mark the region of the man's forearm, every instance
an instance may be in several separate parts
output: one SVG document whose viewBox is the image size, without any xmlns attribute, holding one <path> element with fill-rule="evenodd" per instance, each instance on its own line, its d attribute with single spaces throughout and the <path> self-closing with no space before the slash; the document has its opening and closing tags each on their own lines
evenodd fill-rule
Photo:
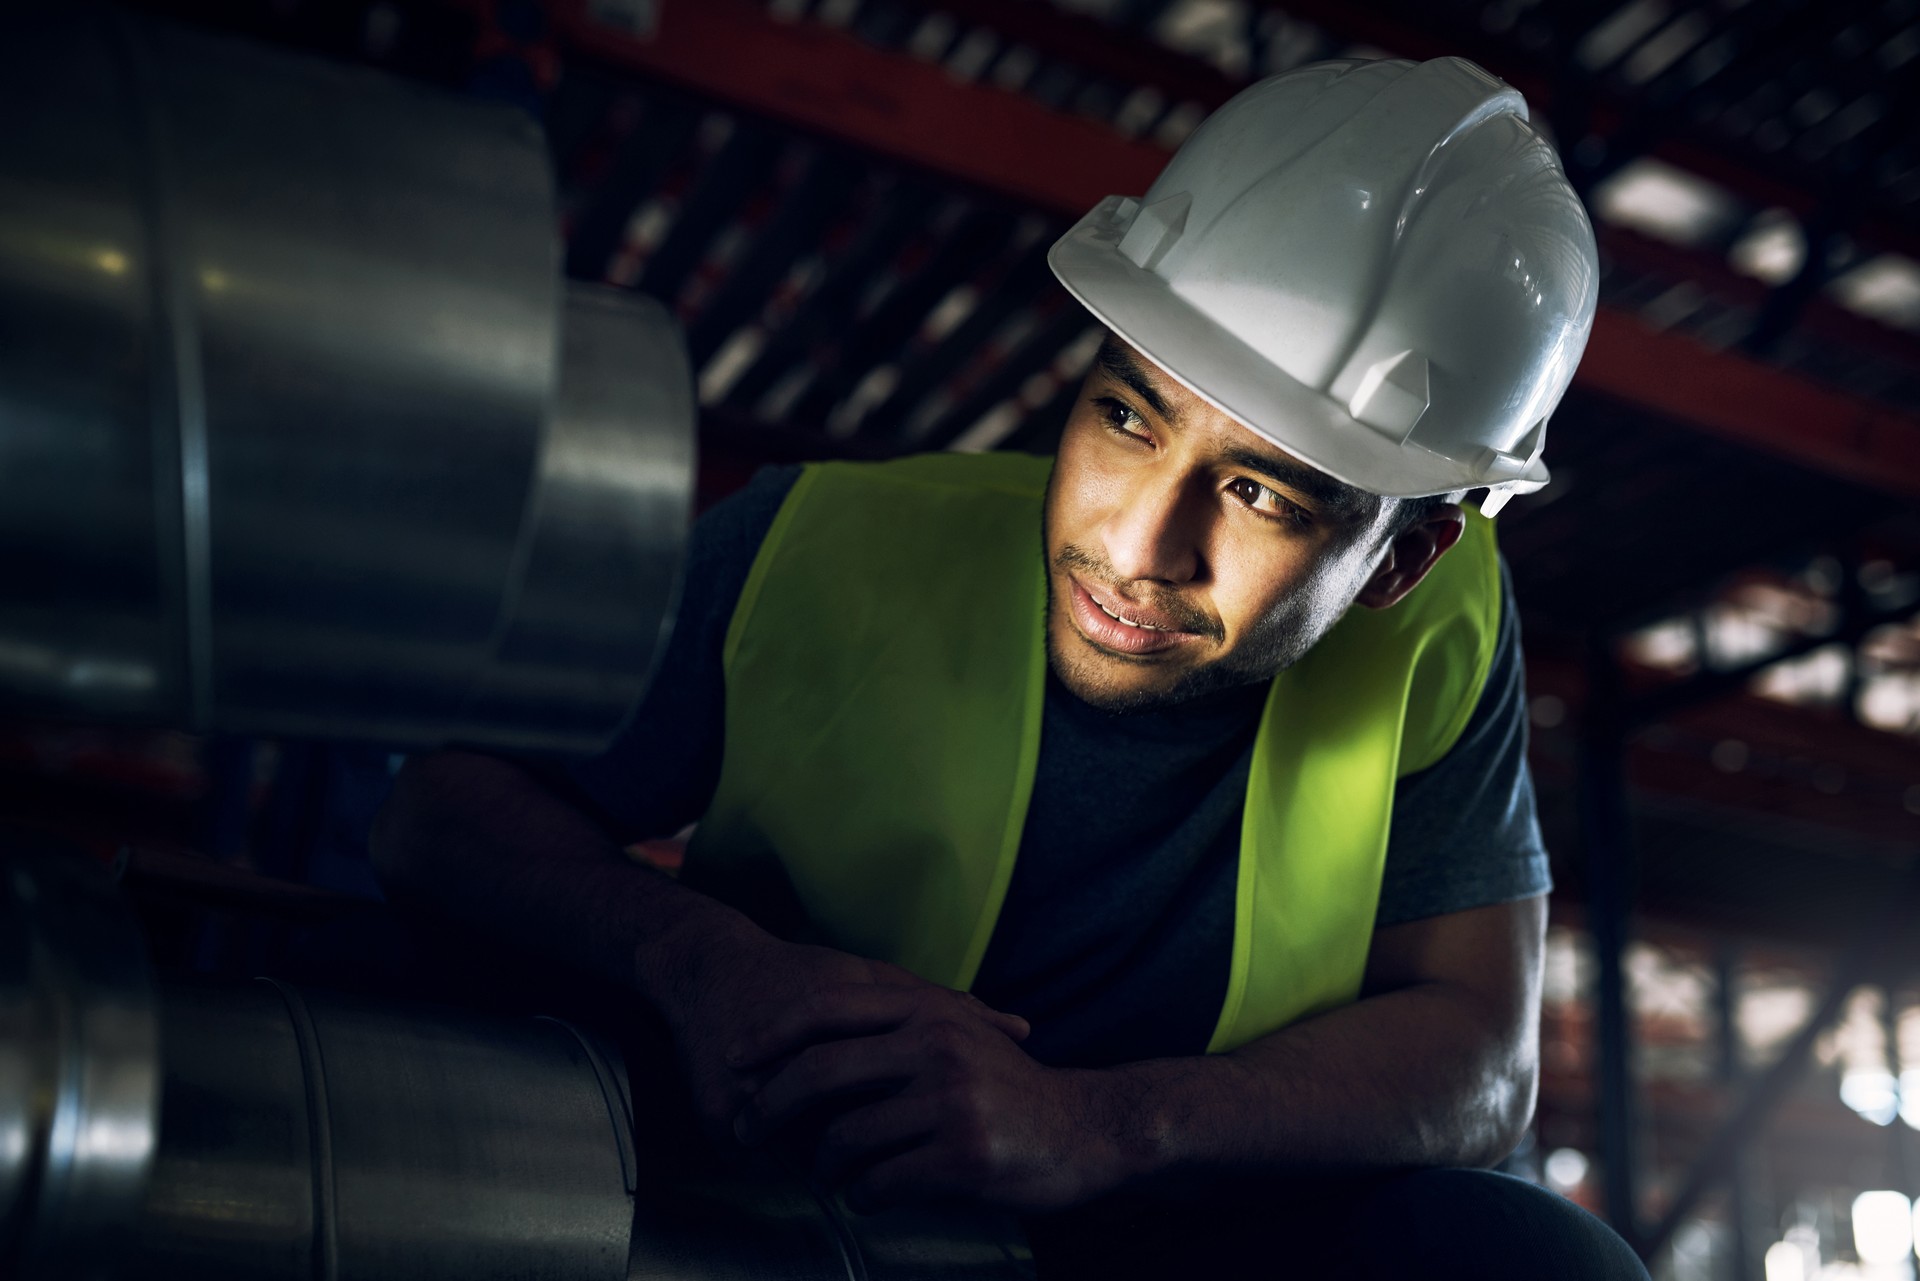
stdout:
<svg viewBox="0 0 1920 1281">
<path fill-rule="evenodd" d="M 395 899 L 417 903 L 513 943 L 637 988 L 652 997 L 678 966 L 682 940 L 753 928 L 739 913 L 629 859 L 593 822 L 512 763 L 471 753 L 445 752 L 409 761 L 375 824 L 371 850 L 384 887 Z"/>
<path fill-rule="evenodd" d="M 1535 1080 L 1532 1038 L 1518 1046 L 1468 995 L 1439 982 L 1374 996 L 1272 1034 L 1229 1054 L 1142 1062 L 1093 1074 L 1091 1125 L 1111 1136 L 1132 1187 L 1205 1185 L 1214 1176 L 1386 1170 L 1411 1167 L 1490 1164 L 1512 1150 L 1532 1113 Z"/>
<path fill-rule="evenodd" d="M 470 754 L 442 753 L 409 763 L 375 826 L 373 850 L 383 884 L 399 899 L 412 900 L 492 934 L 631 986 L 663 1016 L 697 1113 L 709 1135 L 731 1142 L 736 1114 L 759 1082 L 734 1061 L 734 1051 L 798 1009 L 815 1013 L 845 1034 L 859 1021 L 859 996 L 881 986 L 901 992 L 909 1004 L 960 999 L 900 969 L 826 948 L 781 941 L 735 910 L 632 862 L 588 817 L 512 763 Z M 1026 1033 L 1025 1023 L 976 1005 L 967 1014 L 1002 1038 Z"/>
</svg>

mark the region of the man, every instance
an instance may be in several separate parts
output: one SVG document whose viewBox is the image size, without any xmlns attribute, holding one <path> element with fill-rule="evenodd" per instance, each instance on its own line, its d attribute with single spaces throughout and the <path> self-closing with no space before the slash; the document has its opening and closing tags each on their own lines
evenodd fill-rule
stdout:
<svg viewBox="0 0 1920 1281">
<path fill-rule="evenodd" d="M 608 755 L 563 773 L 455 753 L 409 764 L 375 838 L 389 885 L 627 982 L 661 1013 L 711 1133 L 745 1144 L 797 1140 L 856 1209 L 961 1198 L 1085 1227 L 1068 1253 L 1094 1272 L 1270 1269 L 1283 1210 L 1335 1248 L 1319 1265 L 1347 1275 L 1643 1276 L 1617 1238 L 1536 1188 L 1456 1168 L 1496 1163 L 1521 1139 L 1532 1112 L 1546 871 L 1532 812 L 1516 632 L 1487 518 L 1511 494 L 1542 486 L 1544 421 L 1569 381 L 1594 311 L 1592 230 L 1516 94 L 1469 63 L 1327 63 L 1267 81 L 1234 98 L 1189 140 L 1143 200 L 1106 200 L 1054 247 L 1055 273 L 1111 331 L 1065 429 L 1057 459 L 947 456 L 769 472 L 699 525 L 675 639 L 649 697 Z M 697 820 L 699 828 L 679 883 L 623 861 L 618 846 Z M 1387 1214 L 1407 1236 L 1395 1237 L 1325 1231 L 1344 1217 Z M 1186 1198 L 1175 1232 L 1150 1209 Z"/>
</svg>

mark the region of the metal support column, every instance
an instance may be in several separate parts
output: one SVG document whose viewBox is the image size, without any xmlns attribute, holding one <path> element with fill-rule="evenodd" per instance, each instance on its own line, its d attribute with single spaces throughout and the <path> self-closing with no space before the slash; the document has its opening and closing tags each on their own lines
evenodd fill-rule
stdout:
<svg viewBox="0 0 1920 1281">
<path fill-rule="evenodd" d="M 1735 944 L 1722 943 L 1715 955 L 1717 1044 L 1719 1052 L 1716 1076 L 1731 1097 L 1747 1074 L 1738 1019 L 1738 965 L 1741 953 Z M 1745 1153 L 1733 1158 L 1729 1179 L 1727 1209 L 1728 1237 L 1727 1265 L 1722 1272 L 1725 1281 L 1756 1281 L 1762 1274 L 1754 1253 L 1754 1227 L 1758 1219 L 1750 1158 Z"/>
<path fill-rule="evenodd" d="M 1893 1093 L 1896 1115 L 1889 1127 L 1889 1174 L 1894 1188 L 1911 1198 L 1920 1193 L 1915 1181 L 1916 1171 L 1907 1127 L 1899 1115 L 1903 1111 L 1912 1112 L 1912 1106 L 1902 1087 L 1902 1070 L 1904 1063 L 1898 1036 L 1899 1010 L 1898 982 L 1890 978 L 1882 988 L 1882 1011 L 1888 1069 L 1893 1079 Z"/>
<path fill-rule="evenodd" d="M 1579 798 L 1590 934 L 1596 962 L 1595 1010 L 1597 1034 L 1598 1127 L 1605 1210 L 1611 1225 L 1630 1242 L 1637 1241 L 1632 1082 L 1632 1030 L 1628 1007 L 1624 961 L 1633 878 L 1625 764 L 1626 729 L 1620 718 L 1619 674 L 1611 634 L 1596 635 L 1588 657 L 1588 693 L 1582 733 Z"/>
<path fill-rule="evenodd" d="M 1671 1240 L 1678 1227 L 1694 1214 L 1704 1197 L 1727 1175 L 1735 1158 L 1763 1129 L 1777 1105 L 1792 1090 L 1811 1061 L 1816 1040 L 1841 1016 L 1854 989 L 1886 972 L 1889 950 L 1908 935 L 1911 921 L 1920 910 L 1920 854 L 1911 861 L 1899 892 L 1889 897 L 1879 911 L 1857 929 L 1854 941 L 1835 963 L 1826 991 L 1805 1023 L 1765 1070 L 1756 1076 L 1737 1103 L 1728 1110 L 1684 1180 L 1670 1198 L 1665 1215 L 1635 1242 L 1643 1258 L 1651 1258 Z"/>
</svg>

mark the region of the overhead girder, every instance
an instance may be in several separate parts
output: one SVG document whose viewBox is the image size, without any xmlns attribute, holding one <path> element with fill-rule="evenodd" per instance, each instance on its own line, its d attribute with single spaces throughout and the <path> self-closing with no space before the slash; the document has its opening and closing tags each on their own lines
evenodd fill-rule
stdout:
<svg viewBox="0 0 1920 1281">
<path fill-rule="evenodd" d="M 777 20 L 751 0 L 708 0 L 664 4 L 655 30 L 642 38 L 596 21 L 581 0 L 550 0 L 555 34 L 568 51 L 856 146 L 1005 199 L 1072 218 L 1108 194 L 1145 191 L 1168 157 L 1165 150 L 1096 121 L 1058 112 L 996 86 L 958 80 L 942 66 L 869 45 L 853 35 L 817 22 Z M 1603 307 L 1575 383 L 1692 427 L 1888 493 L 1920 496 L 1920 424 L 1912 417 L 1677 333 L 1652 330 L 1631 313 Z"/>
</svg>

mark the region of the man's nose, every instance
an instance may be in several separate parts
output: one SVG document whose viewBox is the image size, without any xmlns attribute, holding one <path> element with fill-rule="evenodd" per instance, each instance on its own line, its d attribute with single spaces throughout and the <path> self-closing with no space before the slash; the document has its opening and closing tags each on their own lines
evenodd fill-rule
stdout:
<svg viewBox="0 0 1920 1281">
<path fill-rule="evenodd" d="M 1199 575 L 1203 566 L 1203 514 L 1193 478 L 1176 474 L 1146 477 L 1132 487 L 1101 529 L 1107 556 L 1122 581 L 1149 580 L 1176 584 L 1189 582 Z"/>
</svg>

